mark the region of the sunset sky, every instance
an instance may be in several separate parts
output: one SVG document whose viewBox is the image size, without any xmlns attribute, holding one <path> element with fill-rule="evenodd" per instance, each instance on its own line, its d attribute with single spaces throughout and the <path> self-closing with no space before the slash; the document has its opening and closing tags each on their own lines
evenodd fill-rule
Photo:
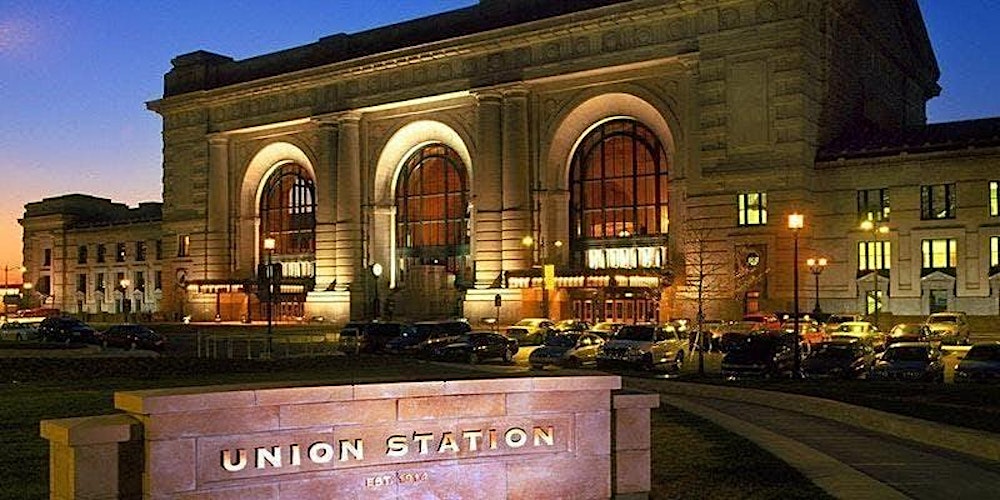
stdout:
<svg viewBox="0 0 1000 500">
<path fill-rule="evenodd" d="M 161 200 L 161 124 L 158 116 L 145 109 L 145 102 L 161 97 L 163 75 L 176 55 L 202 49 L 241 59 L 304 44 L 338 32 L 349 33 L 473 4 L 476 0 L 290 0 L 281 2 L 257 0 L 176 0 L 168 2 L 105 0 L 0 0 L 0 243 L 0 270 L 11 267 L 10 281 L 20 280 L 16 269 L 21 265 L 21 229 L 17 221 L 26 203 L 69 193 L 85 193 L 129 204 Z M 1000 72 L 995 61 L 1000 61 L 1000 0 L 919 0 L 941 69 L 942 95 L 930 102 L 928 113 L 932 123 L 1000 115 Z"/>
</svg>

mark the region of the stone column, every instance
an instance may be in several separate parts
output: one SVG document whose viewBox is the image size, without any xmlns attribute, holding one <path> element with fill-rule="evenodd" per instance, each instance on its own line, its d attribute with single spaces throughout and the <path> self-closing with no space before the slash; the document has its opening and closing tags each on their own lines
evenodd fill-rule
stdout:
<svg viewBox="0 0 1000 500">
<path fill-rule="evenodd" d="M 228 276 L 230 269 L 230 254 L 229 221 L 231 212 L 230 207 L 229 138 L 222 136 L 209 136 L 209 162 L 207 208 L 207 227 L 205 247 L 207 268 L 206 276 L 210 278 L 223 278 Z"/>
<path fill-rule="evenodd" d="M 49 441 L 49 483 L 50 499 L 57 500 L 89 499 L 94 500 L 112 500 L 122 498 L 141 498 L 143 494 L 143 452 L 141 423 L 129 415 L 112 415 L 72 418 L 53 420 L 43 420 L 40 425 L 40 435 Z"/>
<path fill-rule="evenodd" d="M 336 230 L 336 270 L 337 288 L 342 290 L 352 283 L 360 282 L 363 270 L 362 253 L 361 167 L 359 122 L 360 114 L 346 114 L 340 118 L 337 136 L 336 189 L 337 207 Z M 363 286 L 352 287 L 351 308 L 351 317 L 359 317 L 363 314 L 365 305 Z"/>
<path fill-rule="evenodd" d="M 621 390 L 612 395 L 612 499 L 646 499 L 651 489 L 651 434 L 650 409 L 659 407 L 659 394 L 645 393 Z"/>
<path fill-rule="evenodd" d="M 503 160 L 502 164 L 503 180 L 502 244 L 503 270 L 527 269 L 531 266 L 530 253 L 526 251 L 521 242 L 524 237 L 532 234 L 531 221 L 531 199 L 529 190 L 531 171 L 529 149 L 527 91 L 523 89 L 514 89 L 503 92 L 503 126 L 502 130 Z"/>
<path fill-rule="evenodd" d="M 473 195 L 475 212 L 474 243 L 476 268 L 475 275 L 476 288 L 487 288 L 502 271 L 502 187 L 503 183 L 501 153 L 501 95 L 496 92 L 482 92 L 477 95 L 478 102 L 477 131 L 477 152 L 473 167 L 474 176 Z"/>
<path fill-rule="evenodd" d="M 322 144 L 318 162 L 315 167 L 316 213 L 316 233 L 315 237 L 316 291 L 324 291 L 335 281 L 340 284 L 336 273 L 337 265 L 337 226 L 336 222 L 338 215 L 337 205 L 338 195 L 337 181 L 338 139 L 339 129 L 338 124 L 325 122 L 320 124 L 319 130 Z"/>
<path fill-rule="evenodd" d="M 380 263 L 384 269 L 383 276 L 379 278 L 382 289 L 395 286 L 398 271 L 396 259 L 394 254 L 395 224 L 396 207 L 392 205 L 380 205 L 372 208 L 371 225 L 371 231 L 369 237 L 371 263 Z"/>
</svg>

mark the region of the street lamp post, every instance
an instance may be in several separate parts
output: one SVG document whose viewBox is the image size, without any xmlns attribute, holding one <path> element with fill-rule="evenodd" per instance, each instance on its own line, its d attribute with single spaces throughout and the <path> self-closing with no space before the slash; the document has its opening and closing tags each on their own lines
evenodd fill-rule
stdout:
<svg viewBox="0 0 1000 500">
<path fill-rule="evenodd" d="M 880 271 L 883 265 L 884 254 L 879 246 L 878 234 L 888 234 L 889 230 L 888 226 L 882 225 L 876 226 L 870 218 L 861 223 L 860 228 L 864 231 L 870 231 L 872 234 L 872 241 L 873 245 L 872 254 L 874 261 L 871 265 L 874 272 L 873 277 L 873 302 L 874 324 L 876 328 L 879 328 L 880 299 L 880 292 L 878 282 Z"/>
<path fill-rule="evenodd" d="M 267 290 L 266 297 L 267 335 L 266 357 L 270 359 L 272 351 L 273 327 L 273 309 L 274 281 L 272 261 L 272 256 L 276 243 L 274 238 L 265 238 L 262 245 L 267 252 L 267 265 L 265 273 Z"/>
<path fill-rule="evenodd" d="M 522 238 L 522 244 L 530 254 L 530 260 L 532 267 L 537 267 L 541 270 L 542 278 L 542 295 L 541 302 L 542 316 L 548 319 L 549 313 L 548 288 L 546 282 L 546 266 L 554 266 L 551 261 L 555 260 L 549 254 L 544 239 L 540 237 L 537 241 L 530 235 Z M 563 245 L 562 240 L 556 240 L 552 245 L 559 251 Z M 556 259 L 559 259 L 557 254 Z"/>
<path fill-rule="evenodd" d="M 788 216 L 788 226 L 791 230 L 793 234 L 794 245 L 793 250 L 793 313 L 794 345 L 793 378 L 800 378 L 801 358 L 801 352 L 799 336 L 799 266 L 798 262 L 799 254 L 798 250 L 799 246 L 798 243 L 799 231 L 804 227 L 804 217 L 802 214 L 794 213 Z"/>
<path fill-rule="evenodd" d="M 806 262 L 815 279 L 815 303 L 813 311 L 813 316 L 819 316 L 821 313 L 821 309 L 819 297 L 819 279 L 821 275 L 828 263 L 826 258 L 809 258 Z"/>
<path fill-rule="evenodd" d="M 121 288 L 122 298 L 122 310 L 125 324 L 129 322 L 129 316 L 130 302 L 128 296 L 128 289 L 130 282 L 127 278 L 120 280 L 119 284 Z"/>
<path fill-rule="evenodd" d="M 380 319 L 380 312 L 379 287 L 379 279 L 383 272 L 383 268 L 381 264 L 376 262 L 371 267 L 371 272 L 374 277 L 374 300 L 373 315 L 375 320 Z"/>
<path fill-rule="evenodd" d="M 32 301 L 33 283 L 29 282 L 21 284 L 24 291 L 24 296 L 22 299 L 24 302 L 24 308 L 29 309 L 32 307 Z"/>
</svg>

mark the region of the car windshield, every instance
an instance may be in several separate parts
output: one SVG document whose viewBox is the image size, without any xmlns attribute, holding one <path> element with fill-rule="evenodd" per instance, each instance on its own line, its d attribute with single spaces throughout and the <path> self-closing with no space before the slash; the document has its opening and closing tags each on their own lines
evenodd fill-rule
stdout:
<svg viewBox="0 0 1000 500">
<path fill-rule="evenodd" d="M 971 347 L 964 359 L 976 361 L 1000 361 L 1000 344 L 996 345 L 979 345 Z"/>
<path fill-rule="evenodd" d="M 353 326 L 349 328 L 345 327 L 345 328 L 341 330 L 340 335 L 342 337 L 355 337 L 359 335 L 359 330 Z"/>
<path fill-rule="evenodd" d="M 571 347 L 575 346 L 581 336 L 577 334 L 561 334 L 559 335 L 554 335 L 550 336 L 545 340 L 544 345 L 552 347 Z"/>
<path fill-rule="evenodd" d="M 642 341 L 653 341 L 655 334 L 655 326 L 639 325 L 629 325 L 622 328 L 614 338 L 621 340 Z"/>
<path fill-rule="evenodd" d="M 840 359 L 854 357 L 857 350 L 850 344 L 828 344 L 824 343 L 812 346 L 812 356 L 818 357 L 835 358 Z"/>
<path fill-rule="evenodd" d="M 842 332 L 859 333 L 865 333 L 867 330 L 867 325 L 863 324 L 841 324 L 837 329 Z"/>
<path fill-rule="evenodd" d="M 923 346 L 904 346 L 900 347 L 893 347 L 885 351 L 883 355 L 883 360 L 890 361 L 924 361 L 928 359 L 928 348 Z"/>
<path fill-rule="evenodd" d="M 854 318 L 850 316 L 831 315 L 826 322 L 831 323 L 842 323 L 854 320 Z"/>
<path fill-rule="evenodd" d="M 779 339 L 773 336 L 768 336 L 756 335 L 747 338 L 746 342 L 741 343 L 737 345 L 736 350 L 756 354 L 763 354 L 773 351 L 777 346 Z"/>
<path fill-rule="evenodd" d="M 534 319 L 522 319 L 512 326 L 536 326 L 540 324 L 542 320 Z"/>
<path fill-rule="evenodd" d="M 930 322 L 935 323 L 957 323 L 957 316 L 936 316 L 932 317 Z"/>
</svg>

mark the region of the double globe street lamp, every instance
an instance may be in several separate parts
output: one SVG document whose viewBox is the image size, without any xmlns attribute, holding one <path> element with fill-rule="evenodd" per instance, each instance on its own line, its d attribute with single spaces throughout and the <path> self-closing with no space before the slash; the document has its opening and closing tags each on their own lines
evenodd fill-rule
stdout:
<svg viewBox="0 0 1000 500">
<path fill-rule="evenodd" d="M 821 314 L 821 309 L 819 297 L 819 280 L 820 276 L 828 264 L 827 258 L 808 258 L 806 263 L 815 279 L 815 302 L 813 311 L 813 315 L 817 317 Z"/>
</svg>

